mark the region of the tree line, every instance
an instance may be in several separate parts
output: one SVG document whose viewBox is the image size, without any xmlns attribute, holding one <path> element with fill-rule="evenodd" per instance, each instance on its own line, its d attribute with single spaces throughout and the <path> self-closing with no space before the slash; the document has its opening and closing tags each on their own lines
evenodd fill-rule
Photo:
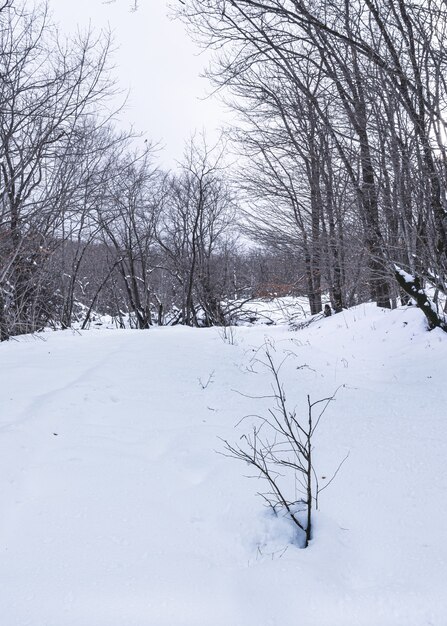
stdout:
<svg viewBox="0 0 447 626">
<path fill-rule="evenodd" d="M 210 146 L 205 137 L 197 135 L 187 143 L 183 159 L 175 171 L 165 171 L 157 165 L 157 147 L 117 128 L 109 103 L 116 90 L 110 68 L 111 43 L 109 34 L 79 33 L 72 37 L 61 36 L 44 3 L 27 9 L 26 3 L 10 0 L 0 5 L 0 339 L 49 327 L 68 328 L 76 321 L 86 327 L 95 311 L 113 316 L 118 324 L 147 329 L 152 323 L 224 324 L 231 314 L 224 302 L 274 289 L 276 284 L 292 284 L 293 278 L 272 252 L 258 248 L 247 251 L 240 242 L 236 224 L 239 209 L 235 189 L 224 162 L 226 144 L 221 140 Z"/>
<path fill-rule="evenodd" d="M 328 288 L 333 309 L 337 311 L 361 298 L 374 300 L 381 307 L 394 307 L 400 295 L 405 302 L 427 285 L 434 299 L 426 304 L 434 313 L 429 325 L 442 325 L 445 321 L 439 307 L 440 294 L 446 295 L 447 243 L 445 109 L 446 105 L 447 11 L 441 0 L 194 0 L 184 0 L 178 11 L 198 40 L 215 51 L 210 77 L 228 96 L 229 103 L 239 114 L 240 123 L 233 135 L 245 157 L 245 166 L 239 170 L 241 187 L 245 189 L 252 227 L 269 243 L 285 249 L 300 249 L 304 258 L 308 293 L 313 313 L 321 310 L 322 285 Z"/>
<path fill-rule="evenodd" d="M 89 31 L 68 37 L 61 36 L 44 3 L 30 8 L 18 0 L 3 0 L 0 8 L 0 339 L 49 327 L 69 328 L 75 321 L 86 327 L 95 312 L 114 317 L 118 324 L 146 328 L 152 324 L 181 323 L 191 325 L 229 324 L 234 319 L 235 301 L 274 295 L 307 295 L 312 314 L 319 313 L 328 300 L 334 312 L 369 299 L 386 308 L 413 298 L 425 313 L 431 327 L 446 325 L 442 310 L 447 289 L 446 134 L 445 130 L 447 14 L 440 0 L 411 3 L 406 0 L 183 0 L 177 12 L 201 43 L 215 51 L 209 75 L 238 116 L 230 134 L 211 146 L 202 135 L 195 135 L 185 146 L 184 158 L 172 172 L 159 167 L 157 147 L 119 129 L 109 103 L 116 90 L 111 69 L 111 42 L 109 34 Z"/>
</svg>

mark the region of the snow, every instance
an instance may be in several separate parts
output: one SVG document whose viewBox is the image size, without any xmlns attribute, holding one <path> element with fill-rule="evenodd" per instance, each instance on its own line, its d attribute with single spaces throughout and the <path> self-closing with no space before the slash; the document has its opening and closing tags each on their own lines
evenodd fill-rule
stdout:
<svg viewBox="0 0 447 626">
<path fill-rule="evenodd" d="M 265 298 L 242 300 L 232 300 L 223 302 L 223 308 L 229 318 L 239 325 L 252 325 L 256 324 L 269 325 L 285 324 L 302 321 L 310 317 L 310 312 L 308 298 L 288 296 L 284 297 Z M 89 328 L 118 329 L 122 323 L 125 328 L 137 328 L 137 323 L 133 314 L 123 312 L 120 319 L 109 315 L 102 315 L 93 311 L 90 316 Z M 178 309 L 173 309 L 164 315 L 164 325 L 170 325 L 177 317 Z M 87 311 L 87 307 L 78 301 L 76 305 L 79 311 L 79 319 L 83 319 Z M 75 322 L 75 328 L 81 329 L 82 322 Z M 198 310 L 198 318 L 203 317 L 203 311 Z"/>
<path fill-rule="evenodd" d="M 301 321 L 310 316 L 310 311 L 308 298 L 304 297 L 299 297 L 288 296 L 284 297 L 262 298 L 245 301 L 237 301 L 229 303 L 229 308 L 236 307 L 235 317 L 237 317 L 239 323 L 264 324 L 270 325 L 275 324 L 287 324 L 296 321 Z M 236 310 L 239 304 L 241 310 Z"/>
<path fill-rule="evenodd" d="M 414 282 L 415 281 L 415 277 L 396 265 L 394 267 L 396 272 L 403 278 L 406 283 L 410 284 Z"/>
<path fill-rule="evenodd" d="M 438 330 L 427 333 L 423 316 L 414 308 L 386 311 L 367 304 L 317 322 L 295 333 L 284 326 L 237 327 L 228 339 L 217 329 L 155 328 L 148 331 L 119 330 L 59 331 L 0 344 L 0 509 L 0 612 L 4 626 L 425 626 L 446 624 L 447 540 L 445 466 L 447 443 L 445 365 L 447 354 L 447 335 Z M 268 408 L 270 388 L 270 377 L 259 361 L 265 340 L 275 348 L 278 361 L 288 354 L 281 373 L 290 406 L 304 411 L 308 392 L 314 400 L 331 394 L 345 384 L 323 418 L 315 443 L 315 462 L 320 481 L 331 476 L 348 451 L 350 455 L 332 484 L 322 493 L 311 546 L 303 551 L 293 544 L 293 530 L 286 519 L 273 517 L 256 494 L 261 487 L 242 464 L 216 453 L 223 449 L 220 437 L 237 443 L 250 424 L 251 417 L 234 427 L 247 414 L 263 414 Z"/>
</svg>

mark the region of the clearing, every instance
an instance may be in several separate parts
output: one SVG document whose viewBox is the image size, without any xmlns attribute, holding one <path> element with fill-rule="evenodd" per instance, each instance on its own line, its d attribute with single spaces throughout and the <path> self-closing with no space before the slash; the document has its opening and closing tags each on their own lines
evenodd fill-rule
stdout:
<svg viewBox="0 0 447 626">
<path fill-rule="evenodd" d="M 46 333 L 36 338 L 24 337 L 0 346 L 0 538 L 1 621 L 4 626 L 440 626 L 447 623 L 447 527 L 446 484 L 447 434 L 447 335 L 440 331 L 426 332 L 421 314 L 412 308 L 388 312 L 367 304 L 291 333 L 286 326 L 237 327 L 226 342 L 219 329 L 157 328 L 148 331 L 112 330 Z M 325 414 L 315 441 L 315 465 L 321 481 L 330 477 L 348 451 L 350 455 L 332 484 L 321 494 L 320 509 L 316 514 L 314 539 L 306 551 L 293 545 L 293 530 L 287 520 L 273 517 L 256 494 L 262 485 L 245 477 L 246 467 L 215 452 L 224 449 L 219 437 L 237 442 L 249 426 L 248 419 L 235 426 L 248 413 L 264 413 L 270 400 L 249 397 L 270 394 L 270 377 L 259 362 L 265 340 L 274 345 L 278 358 L 290 352 L 281 373 L 290 405 L 304 411 L 308 392 L 314 400 L 332 394 L 338 386 L 345 385 Z"/>
</svg>

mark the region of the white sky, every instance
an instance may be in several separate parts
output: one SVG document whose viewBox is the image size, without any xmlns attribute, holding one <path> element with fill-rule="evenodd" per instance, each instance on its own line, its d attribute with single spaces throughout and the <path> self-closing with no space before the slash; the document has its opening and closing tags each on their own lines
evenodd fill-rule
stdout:
<svg viewBox="0 0 447 626">
<path fill-rule="evenodd" d="M 167 17 L 168 9 L 167 0 L 139 0 L 138 12 L 129 11 L 134 0 L 116 0 L 110 4 L 100 0 L 50 0 L 50 6 L 55 20 L 67 31 L 73 31 L 79 26 L 84 29 L 90 23 L 95 30 L 110 27 L 113 33 L 116 51 L 113 57 L 120 88 L 131 91 L 125 110 L 121 115 L 124 121 L 134 126 L 136 130 L 145 132 L 148 139 L 161 142 L 165 147 L 161 156 L 165 165 L 171 165 L 182 156 L 184 141 L 195 131 L 204 129 L 212 136 L 222 124 L 225 116 L 223 108 L 215 98 L 203 100 L 211 88 L 207 80 L 199 77 L 206 64 L 206 58 L 190 40 L 182 24 Z"/>
</svg>

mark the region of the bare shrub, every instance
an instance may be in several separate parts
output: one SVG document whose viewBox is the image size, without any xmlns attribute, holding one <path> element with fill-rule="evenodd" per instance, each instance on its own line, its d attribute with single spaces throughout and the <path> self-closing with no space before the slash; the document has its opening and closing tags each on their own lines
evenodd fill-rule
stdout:
<svg viewBox="0 0 447 626">
<path fill-rule="evenodd" d="M 260 478 L 266 485 L 266 489 L 258 493 L 275 514 L 287 516 L 296 527 L 298 532 L 298 542 L 302 548 L 306 548 L 312 538 L 312 512 L 318 508 L 319 495 L 334 479 L 348 455 L 343 459 L 330 479 L 320 488 L 313 460 L 313 447 L 314 435 L 329 404 L 334 401 L 338 388 L 332 396 L 313 401 L 307 395 L 307 413 L 301 417 L 296 410 L 288 407 L 285 389 L 280 377 L 280 371 L 288 355 L 277 366 L 273 357 L 274 347 L 266 346 L 264 354 L 266 359 L 259 361 L 268 369 L 272 379 L 272 394 L 267 396 L 274 401 L 266 416 L 256 416 L 256 421 L 249 433 L 242 435 L 240 444 L 233 444 L 224 439 L 224 455 L 247 463 L 255 473 L 250 476 Z"/>
</svg>

